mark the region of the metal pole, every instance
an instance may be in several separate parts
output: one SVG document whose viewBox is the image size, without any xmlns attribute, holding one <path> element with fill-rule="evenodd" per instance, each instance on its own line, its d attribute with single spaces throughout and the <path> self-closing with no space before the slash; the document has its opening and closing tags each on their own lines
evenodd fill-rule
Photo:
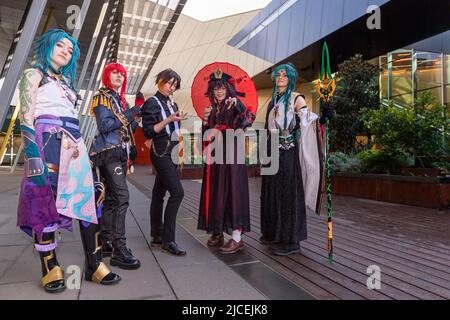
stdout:
<svg viewBox="0 0 450 320">
<path fill-rule="evenodd" d="M 14 162 L 13 166 L 11 168 L 11 173 L 14 173 L 16 167 L 18 163 L 20 156 L 22 153 L 24 146 L 24 145 L 25 144 L 21 143 L 16 156 Z"/>
<path fill-rule="evenodd" d="M 91 2 L 91 0 L 83 0 L 83 2 L 79 17 L 77 17 L 76 25 L 74 31 L 73 32 L 72 37 L 77 40 L 78 40 L 79 36 L 80 36 L 81 30 L 84 24 L 87 13 L 88 10 Z M 78 24 L 79 26 L 79 28 L 76 27 Z"/>
<path fill-rule="evenodd" d="M 47 16 L 46 20 L 44 24 L 43 31 L 42 29 L 41 35 L 45 33 L 47 31 L 51 21 L 52 15 L 53 17 L 54 8 L 52 7 L 50 7 Z"/>
<path fill-rule="evenodd" d="M 90 63 L 92 55 L 96 45 L 99 34 L 105 18 L 109 3 L 109 0 L 104 0 L 104 2 L 100 14 L 99 19 L 96 26 L 87 54 L 83 64 L 82 70 L 79 79 L 78 77 L 77 89 L 80 90 L 84 81 L 88 67 Z M 83 116 L 83 106 L 80 106 L 78 117 L 79 120 L 82 120 Z M 88 86 L 83 96 L 83 101 L 86 100 L 89 95 L 89 86 Z M 84 123 L 84 118 L 83 121 Z"/>
<path fill-rule="evenodd" d="M 17 44 L 20 39 L 25 22 L 29 12 L 31 6 L 32 0 L 28 0 L 28 2 L 23 14 L 21 21 L 15 36 L 12 42 L 5 62 L 1 71 L 0 78 L 0 88 L 2 87 L 1 82 L 2 84 L 1 78 L 2 80 L 9 69 L 10 64 L 11 66 L 11 61 L 14 55 L 15 50 L 17 46 Z"/>
<path fill-rule="evenodd" d="M 115 14 L 111 16 L 105 32 L 105 36 L 104 36 L 101 44 L 99 50 L 91 75 L 88 86 L 86 87 L 86 97 L 92 88 L 92 87 L 97 70 L 99 66 L 99 63 L 106 50 L 105 51 L 105 46 L 107 39 L 108 41 L 111 26 L 113 21 L 116 14 L 114 13 Z M 86 126 L 86 120 L 88 116 L 87 114 L 85 117 L 81 119 L 80 130 L 83 134 L 83 131 Z M 80 109 L 81 114 L 85 111 L 86 105 L 87 104 L 89 105 L 90 101 L 87 101 L 87 99 L 84 99 L 82 105 Z"/>
<path fill-rule="evenodd" d="M 392 53 L 388 53 L 387 55 L 388 67 L 388 100 L 390 100 L 392 96 Z"/>
<path fill-rule="evenodd" d="M 107 8 L 109 0 L 105 0 L 101 11 L 99 19 L 97 23 L 96 28 L 87 53 L 82 69 L 77 85 L 77 89 L 81 89 L 82 84 L 84 80 L 90 61 L 93 52 L 98 38 L 99 33 L 105 17 Z"/>
<path fill-rule="evenodd" d="M 12 98 L 27 58 L 36 32 L 47 3 L 47 0 L 34 0 L 31 6 L 19 41 L 12 59 L 11 64 L 2 87 L 0 90 L 0 124 L 3 124 L 7 114 L 10 104 Z"/>
<path fill-rule="evenodd" d="M 416 89 L 417 91 L 417 71 L 418 67 L 417 58 L 417 53 L 413 48 L 411 51 L 412 76 L 411 81 L 412 79 L 412 107 L 414 107 L 417 94 Z"/>
<path fill-rule="evenodd" d="M 44 24 L 43 31 L 42 29 L 41 35 L 43 35 L 48 29 L 54 12 L 54 8 L 52 7 L 51 7 L 48 12 L 46 20 Z M 23 150 L 23 141 L 22 141 L 19 147 L 18 153 L 17 153 L 16 157 L 16 161 L 13 162 L 15 163 L 11 168 L 11 172 L 12 174 L 15 170 L 18 160 L 20 157 Z M 11 119 L 10 127 L 11 126 L 15 127 L 14 126 L 14 124 L 16 120 L 17 115 Z M 20 101 L 19 101 L 16 106 L 16 110 L 19 110 L 20 108 Z M 15 110 L 15 115 L 16 113 L 17 112 Z M 1 150 L 0 153 L 1 155 Z"/>
<path fill-rule="evenodd" d="M 442 77 L 441 94 L 441 104 L 445 104 L 446 100 L 446 85 L 447 81 L 446 76 L 446 67 L 445 54 L 443 53 L 441 53 L 441 62 L 442 72 L 441 79 Z"/>
<path fill-rule="evenodd" d="M 91 124 L 90 131 L 89 131 L 87 136 L 88 142 L 88 150 L 89 150 L 92 144 L 93 140 L 93 136 L 95 132 L 97 129 L 97 127 L 95 119 L 93 119 L 91 120 Z"/>
</svg>

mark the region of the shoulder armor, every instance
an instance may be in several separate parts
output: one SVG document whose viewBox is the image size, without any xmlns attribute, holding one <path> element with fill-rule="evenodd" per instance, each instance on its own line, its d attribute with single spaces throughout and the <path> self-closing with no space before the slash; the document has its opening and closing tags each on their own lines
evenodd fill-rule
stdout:
<svg viewBox="0 0 450 320">
<path fill-rule="evenodd" d="M 91 114 L 94 114 L 94 110 L 97 106 L 102 105 L 109 109 L 111 109 L 111 95 L 110 95 L 108 90 L 103 88 L 102 88 L 94 95 L 91 106 L 90 111 Z"/>
</svg>

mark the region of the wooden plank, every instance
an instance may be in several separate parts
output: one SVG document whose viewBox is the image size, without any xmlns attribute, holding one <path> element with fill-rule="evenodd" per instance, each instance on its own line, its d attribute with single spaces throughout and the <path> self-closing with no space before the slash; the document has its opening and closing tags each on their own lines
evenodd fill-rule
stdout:
<svg viewBox="0 0 450 320">
<path fill-rule="evenodd" d="M 250 240 L 246 243 L 247 245 L 246 251 L 250 253 L 273 269 L 277 271 L 279 264 L 289 269 L 291 272 L 303 277 L 317 286 L 341 299 L 358 300 L 364 299 L 364 298 L 342 286 L 338 283 L 310 269 L 298 264 L 286 257 L 281 257 L 275 260 L 275 257 L 263 251 L 267 248 L 256 249 L 255 243 Z"/>
<path fill-rule="evenodd" d="M 247 252 L 292 282 L 319 299 L 450 299 L 450 262 L 448 258 L 450 247 L 450 238 L 447 233 L 450 226 L 450 218 L 442 215 L 435 216 L 435 210 L 361 201 L 352 198 L 336 197 L 334 204 L 335 211 L 334 228 L 335 261 L 331 266 L 328 262 L 326 248 L 326 216 L 308 215 L 308 239 L 302 242 L 302 254 L 285 257 L 274 256 L 270 248 L 259 243 L 260 229 L 259 202 L 260 179 L 249 178 L 251 226 L 252 231 L 243 236 Z M 183 212 L 197 220 L 201 188 L 201 182 L 182 180 L 185 196 L 181 206 Z M 372 264 L 378 265 L 382 271 L 382 291 L 369 290 L 366 285 L 367 278 L 366 267 Z M 152 180 L 139 176 L 140 186 L 150 189 L 149 184 L 153 184 Z"/>
<path fill-rule="evenodd" d="M 392 265 L 385 264 L 377 258 L 375 261 L 362 256 L 357 250 L 349 251 L 339 247 L 339 252 L 335 257 L 334 261 L 346 265 L 348 260 L 354 262 L 356 267 L 359 265 L 364 269 L 371 265 L 376 265 L 380 267 L 382 274 L 383 293 L 384 291 L 384 284 L 400 289 L 404 292 L 414 294 L 415 297 L 423 299 L 435 299 L 429 296 L 428 295 L 427 291 L 436 295 L 440 298 L 450 299 L 450 290 L 443 287 L 444 283 L 448 288 L 449 284 L 441 280 L 436 284 L 430 281 L 430 276 L 419 275 L 419 272 L 407 270 L 407 266 L 403 266 L 392 267 Z M 314 252 L 320 255 L 321 248 L 310 243 L 303 243 L 302 247 Z M 415 294 L 417 288 L 422 290 Z"/>
</svg>

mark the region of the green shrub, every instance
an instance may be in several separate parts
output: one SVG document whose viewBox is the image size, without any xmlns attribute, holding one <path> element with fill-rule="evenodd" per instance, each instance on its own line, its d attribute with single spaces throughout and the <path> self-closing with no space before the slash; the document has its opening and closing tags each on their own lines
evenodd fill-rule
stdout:
<svg viewBox="0 0 450 320">
<path fill-rule="evenodd" d="M 360 160 L 351 155 L 347 155 L 343 153 L 339 152 L 334 152 L 330 157 L 330 166 L 332 173 L 340 172 L 351 173 L 361 173 L 363 165 Z"/>
<path fill-rule="evenodd" d="M 363 114 L 363 120 L 366 127 L 373 133 L 375 142 L 381 153 L 380 157 L 384 157 L 386 161 L 394 161 L 393 165 L 395 168 L 411 156 L 417 159 L 426 158 L 431 160 L 430 163 L 434 161 L 439 161 L 445 157 L 448 153 L 449 139 L 450 134 L 448 122 L 448 111 L 446 106 L 433 104 L 434 97 L 429 93 L 424 93 L 416 102 L 414 107 L 399 108 L 392 103 L 387 106 L 382 106 L 377 110 L 366 110 Z"/>
<path fill-rule="evenodd" d="M 356 158 L 362 161 L 363 167 L 362 172 L 368 173 L 387 174 L 400 174 L 403 167 L 413 164 L 413 159 L 407 155 L 396 154 L 392 154 L 378 150 L 366 150 L 357 154 Z"/>
<path fill-rule="evenodd" d="M 379 108 L 379 76 L 380 70 L 378 66 L 364 60 L 362 54 L 357 54 L 338 65 L 339 70 L 336 75 L 338 81 L 336 89 L 330 103 L 331 107 L 335 110 L 336 116 L 334 120 L 330 122 L 330 146 L 333 151 L 341 151 L 348 154 L 355 153 L 366 147 L 357 143 L 357 135 L 370 136 L 370 132 L 365 128 L 360 116 L 360 112 L 364 108 L 371 110 Z"/>
</svg>

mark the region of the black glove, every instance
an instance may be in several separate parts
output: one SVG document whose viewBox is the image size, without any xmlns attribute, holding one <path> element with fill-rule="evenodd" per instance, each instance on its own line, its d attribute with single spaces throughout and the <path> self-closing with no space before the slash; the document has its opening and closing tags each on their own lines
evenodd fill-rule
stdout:
<svg viewBox="0 0 450 320">
<path fill-rule="evenodd" d="M 321 116 L 319 120 L 320 125 L 321 124 L 325 124 L 327 121 L 327 119 L 332 120 L 335 118 L 333 110 L 328 104 L 324 104 L 322 108 Z"/>
</svg>

